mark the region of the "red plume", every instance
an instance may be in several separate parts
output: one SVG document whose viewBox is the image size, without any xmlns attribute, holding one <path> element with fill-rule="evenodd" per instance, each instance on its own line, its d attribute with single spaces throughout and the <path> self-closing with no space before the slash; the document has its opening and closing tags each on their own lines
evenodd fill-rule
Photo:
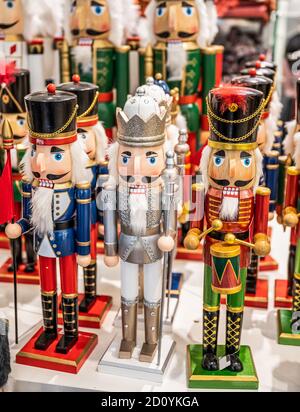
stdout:
<svg viewBox="0 0 300 412">
<path fill-rule="evenodd" d="M 11 62 L 2 66 L 2 64 L 0 64 L 0 85 L 4 83 L 7 86 L 14 82 L 15 82 L 15 78 L 16 64 L 15 62 Z"/>
<path fill-rule="evenodd" d="M 232 86 L 228 85 L 221 88 L 215 89 L 212 92 L 218 100 L 221 100 L 221 105 L 220 110 L 222 114 L 227 110 L 234 105 L 238 105 L 236 106 L 244 112 L 242 113 L 246 113 L 247 109 L 247 89 L 242 87 Z"/>
</svg>

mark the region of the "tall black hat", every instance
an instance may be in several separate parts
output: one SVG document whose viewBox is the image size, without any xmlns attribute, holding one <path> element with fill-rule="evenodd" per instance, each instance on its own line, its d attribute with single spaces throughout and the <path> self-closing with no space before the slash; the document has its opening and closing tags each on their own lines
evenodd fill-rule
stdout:
<svg viewBox="0 0 300 412">
<path fill-rule="evenodd" d="M 15 69 L 15 65 L 9 64 L 11 65 L 7 65 L 7 70 L 6 74 L 0 76 L 0 113 L 10 114 L 23 113 L 26 111 L 24 97 L 30 93 L 30 71 L 23 69 Z M 11 71 L 9 72 L 8 66 L 11 66 Z"/>
<path fill-rule="evenodd" d="M 246 87 L 254 89 L 261 91 L 264 95 L 265 103 L 265 112 L 268 108 L 270 103 L 273 89 L 273 82 L 270 78 L 263 76 L 257 75 L 256 69 L 252 68 L 248 70 L 248 73 L 249 74 L 233 78 L 231 83 L 234 85 Z"/>
<path fill-rule="evenodd" d="M 30 138 L 32 143 L 40 145 L 68 144 L 77 140 L 76 127 L 76 120 L 78 107 L 76 95 L 67 92 L 57 91 L 54 84 L 48 84 L 46 92 L 36 92 L 25 97 L 26 106 L 28 114 L 28 122 Z"/>
<path fill-rule="evenodd" d="M 77 126 L 82 127 L 95 126 L 98 122 L 98 102 L 99 92 L 98 86 L 91 83 L 84 82 L 80 82 L 80 78 L 77 74 L 72 77 L 72 82 L 62 84 L 57 87 L 58 90 L 75 94 L 77 97 L 78 110 L 77 115 Z"/>
<path fill-rule="evenodd" d="M 213 148 L 228 150 L 252 150 L 257 148 L 257 132 L 258 128 L 264 108 L 263 92 L 250 88 L 230 85 L 210 90 L 208 98 L 208 115 L 210 126 L 210 135 L 208 145 Z"/>
<path fill-rule="evenodd" d="M 264 54 L 260 54 L 257 60 L 250 61 L 245 63 L 245 67 L 247 68 L 256 67 L 257 62 L 259 61 L 261 64 L 261 68 L 267 68 L 272 70 L 276 72 L 277 70 L 277 66 L 274 62 L 268 61 L 266 59 L 266 55 Z"/>
<path fill-rule="evenodd" d="M 270 78 L 275 83 L 276 73 L 273 69 L 260 67 L 262 66 L 260 61 L 257 61 L 255 66 L 253 67 L 256 71 L 257 76 L 262 76 Z M 246 68 L 240 71 L 241 75 L 245 75 L 249 74 L 249 70 L 252 68 Z"/>
</svg>

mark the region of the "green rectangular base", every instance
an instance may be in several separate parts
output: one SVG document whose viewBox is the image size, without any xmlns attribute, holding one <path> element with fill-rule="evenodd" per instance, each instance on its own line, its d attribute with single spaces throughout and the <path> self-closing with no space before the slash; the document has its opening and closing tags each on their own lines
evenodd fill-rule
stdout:
<svg viewBox="0 0 300 412">
<path fill-rule="evenodd" d="M 291 328 L 292 311 L 290 310 L 285 310 L 281 309 L 283 310 L 278 310 L 277 318 L 278 320 L 278 343 L 282 345 L 300 346 L 300 334 L 293 334 Z"/>
<path fill-rule="evenodd" d="M 240 350 L 240 358 L 245 369 L 239 373 L 235 373 L 225 369 L 221 371 L 211 372 L 202 368 L 202 355 L 203 345 L 189 345 L 187 348 L 187 384 L 190 389 L 226 389 L 233 390 L 237 389 L 246 390 L 258 390 L 259 383 L 252 356 L 251 350 L 249 346 L 242 346 Z M 225 354 L 225 346 L 219 345 L 217 351 L 218 358 Z"/>
</svg>

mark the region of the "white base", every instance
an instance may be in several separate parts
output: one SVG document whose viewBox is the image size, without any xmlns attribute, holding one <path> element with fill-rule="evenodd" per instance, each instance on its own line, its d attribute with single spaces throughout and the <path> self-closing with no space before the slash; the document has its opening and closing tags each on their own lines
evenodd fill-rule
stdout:
<svg viewBox="0 0 300 412">
<path fill-rule="evenodd" d="M 171 333 L 172 331 L 172 327 L 173 323 L 178 307 L 179 303 L 179 299 L 177 298 L 171 297 L 170 299 L 169 316 L 167 319 L 167 297 L 166 299 L 164 309 L 164 318 L 163 322 L 164 326 L 164 332 Z M 141 330 L 144 330 L 144 316 L 143 312 L 138 314 L 137 324 L 137 328 Z M 114 325 L 117 329 L 122 327 L 122 323 L 121 310 L 119 310 L 118 314 L 115 320 Z"/>
<path fill-rule="evenodd" d="M 158 383 L 162 383 L 164 374 L 174 351 L 176 344 L 170 336 L 164 336 L 162 340 L 162 349 L 160 365 L 157 365 L 158 357 L 157 352 L 152 363 L 140 362 L 139 357 L 143 340 L 143 333 L 138 330 L 137 338 L 139 343 L 133 352 L 133 355 L 131 359 L 120 359 L 118 356 L 121 340 L 121 336 L 120 332 L 113 341 L 101 360 L 98 366 L 98 372 L 106 374 L 111 374 L 119 376 L 123 376 L 140 380 L 146 380 Z"/>
</svg>

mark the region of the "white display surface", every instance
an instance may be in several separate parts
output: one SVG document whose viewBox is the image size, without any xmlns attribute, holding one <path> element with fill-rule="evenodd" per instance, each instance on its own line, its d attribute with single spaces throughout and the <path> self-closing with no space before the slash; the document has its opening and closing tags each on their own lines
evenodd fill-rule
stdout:
<svg viewBox="0 0 300 412">
<path fill-rule="evenodd" d="M 173 327 L 173 338 L 176 342 L 176 347 L 165 375 L 163 383 L 159 384 L 144 380 L 138 380 L 122 376 L 118 376 L 97 372 L 98 363 L 116 333 L 113 324 L 118 311 L 120 301 L 118 268 L 112 269 L 105 268 L 101 255 L 98 259 L 99 287 L 99 292 L 113 296 L 113 309 L 108 315 L 102 329 L 96 332 L 99 337 L 99 344 L 77 375 L 19 365 L 15 364 L 15 356 L 17 352 L 40 325 L 37 323 L 41 316 L 39 292 L 39 286 L 19 285 L 18 290 L 18 299 L 20 303 L 19 319 L 21 339 L 17 347 L 12 346 L 12 373 L 8 390 L 37 391 L 126 391 L 130 392 L 139 391 L 149 392 L 164 391 L 186 391 L 186 346 L 191 343 L 201 343 L 203 263 L 188 261 L 175 261 L 174 270 L 185 272 L 185 278 L 178 309 Z M 272 255 L 280 262 L 280 272 L 265 272 L 259 276 L 269 279 L 269 310 L 246 308 L 242 340 L 242 344 L 246 344 L 251 346 L 256 367 L 260 382 L 259 391 L 300 391 L 300 347 L 284 346 L 277 345 L 277 334 L 276 311 L 274 307 L 274 279 L 279 278 L 286 278 L 286 271 L 289 242 L 289 230 L 284 234 L 282 228 L 274 222 Z M 14 337 L 13 300 L 13 285 L 0 283 L 0 310 L 6 313 L 10 321 L 10 338 L 12 343 Z M 220 335 L 220 343 L 224 342 L 225 328 L 225 310 L 221 314 Z M 8 251 L 0 250 L 0 263 L 4 262 L 8 255 Z M 82 276 L 80 276 L 80 290 L 83 289 Z M 86 330 L 95 333 L 95 330 L 87 329 Z"/>
</svg>

